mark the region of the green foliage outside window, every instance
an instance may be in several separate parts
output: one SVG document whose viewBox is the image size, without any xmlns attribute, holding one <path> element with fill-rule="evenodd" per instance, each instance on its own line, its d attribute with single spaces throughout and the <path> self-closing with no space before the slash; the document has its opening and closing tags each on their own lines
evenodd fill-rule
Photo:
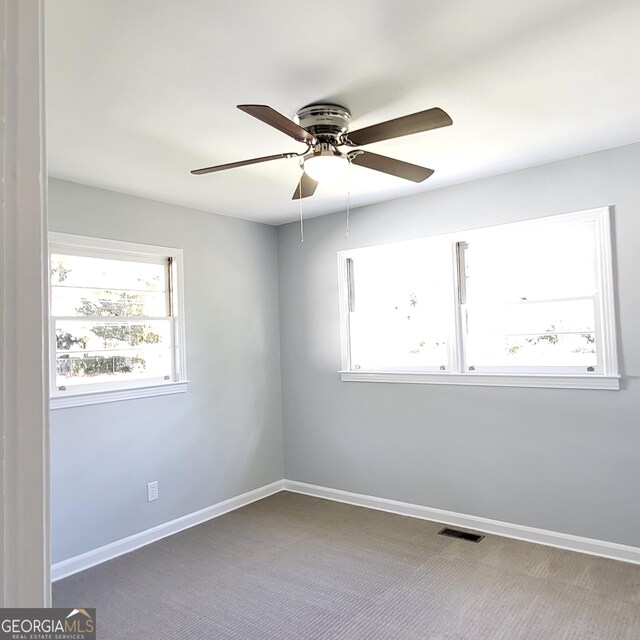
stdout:
<svg viewBox="0 0 640 640">
<path fill-rule="evenodd" d="M 57 374 L 65 377 L 94 376 L 108 374 L 129 373 L 137 369 L 143 371 L 147 364 L 142 356 L 99 355 L 84 353 L 81 358 L 65 354 L 57 356 Z M 144 299 L 140 293 L 119 292 L 114 299 L 112 291 L 105 291 L 108 298 L 95 301 L 84 299 L 81 305 L 74 310 L 82 317 L 118 318 L 144 316 Z M 161 343 L 162 337 L 147 326 L 140 324 L 96 325 L 90 329 L 91 333 L 103 340 L 105 345 L 116 342 L 121 342 L 133 347 L 141 345 L 149 345 Z M 57 350 L 70 350 L 75 346 L 86 350 L 89 340 L 89 336 L 75 336 L 59 329 L 56 333 Z M 57 264 L 52 265 L 51 274 L 60 284 L 66 280 L 71 271 L 61 259 Z"/>
</svg>

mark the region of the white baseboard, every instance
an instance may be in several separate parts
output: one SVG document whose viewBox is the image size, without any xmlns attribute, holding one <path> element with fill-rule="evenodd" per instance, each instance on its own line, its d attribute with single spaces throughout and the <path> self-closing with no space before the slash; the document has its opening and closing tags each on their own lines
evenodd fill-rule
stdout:
<svg viewBox="0 0 640 640">
<path fill-rule="evenodd" d="M 127 553 L 178 532 L 207 521 L 281 491 L 284 489 L 284 481 L 280 480 L 218 503 L 206 508 L 117 541 L 63 561 L 53 564 L 51 568 L 51 581 L 56 581 L 104 562 Z"/>
<path fill-rule="evenodd" d="M 132 551 L 146 545 L 284 490 L 339 502 L 437 522 L 582 553 L 633 563 L 640 564 L 640 548 L 520 525 L 387 499 L 289 480 L 280 480 L 221 502 L 206 508 L 52 565 L 51 570 L 51 581 L 56 581 Z"/>
<path fill-rule="evenodd" d="M 437 522 L 530 542 L 631 563 L 640 564 L 640 548 L 541 529 L 474 516 L 403 502 L 339 490 L 290 480 L 284 480 L 284 490 L 388 512 Z"/>
</svg>

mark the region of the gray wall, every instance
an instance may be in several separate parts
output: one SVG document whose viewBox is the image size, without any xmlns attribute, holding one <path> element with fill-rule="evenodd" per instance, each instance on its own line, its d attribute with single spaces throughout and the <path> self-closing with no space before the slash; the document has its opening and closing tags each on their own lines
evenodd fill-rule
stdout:
<svg viewBox="0 0 640 640">
<path fill-rule="evenodd" d="M 178 247 L 184 249 L 187 357 L 190 382 L 188 393 L 53 411 L 51 419 L 51 489 L 53 562 L 57 562 L 283 478 L 279 353 L 276 230 L 270 227 L 52 179 L 49 185 L 49 229 L 62 232 Z M 146 483 L 158 479 L 160 499 L 150 504 L 146 500 Z"/>
<path fill-rule="evenodd" d="M 304 244 L 300 244 L 296 223 L 278 228 L 281 352 L 286 478 L 551 530 L 640 546 L 640 513 L 637 496 L 640 485 L 640 335 L 637 322 L 640 315 L 640 145 L 632 145 L 352 211 L 350 240 L 344 238 L 344 215 L 334 215 L 306 221 Z M 609 205 L 615 205 L 614 217 L 619 307 L 619 333 L 624 379 L 622 391 L 562 390 L 441 386 L 343 382 L 339 380 L 340 355 L 336 255 L 337 250 Z"/>
<path fill-rule="evenodd" d="M 284 477 L 301 481 L 547 529 L 640 546 L 640 518 L 636 495 L 640 480 L 640 333 L 636 327 L 640 311 L 640 260 L 638 252 L 640 229 L 639 145 L 633 145 L 352 211 L 351 238 L 345 241 L 343 214 L 306 221 L 304 244 L 300 244 L 297 224 L 274 228 L 56 180 L 49 182 L 50 230 L 181 247 L 185 252 L 186 324 L 190 389 L 184 394 L 53 411 L 51 421 L 51 469 L 53 561 L 58 562 Z M 340 360 L 336 260 L 337 250 L 590 208 L 613 204 L 623 390 L 618 392 L 412 385 L 339 382 Z M 160 500 L 146 503 L 146 482 L 159 480 Z M 284 474 L 280 377 L 284 418 Z M 278 333 L 278 294 L 280 299 L 280 337 Z"/>
</svg>

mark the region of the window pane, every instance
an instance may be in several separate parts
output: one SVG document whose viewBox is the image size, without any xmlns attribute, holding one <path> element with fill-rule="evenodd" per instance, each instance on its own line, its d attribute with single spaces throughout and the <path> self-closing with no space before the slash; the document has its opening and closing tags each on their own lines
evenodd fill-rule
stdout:
<svg viewBox="0 0 640 640">
<path fill-rule="evenodd" d="M 110 322 L 106 321 L 94 322 L 89 322 L 78 320 L 57 320 L 55 324 L 56 340 L 56 352 L 75 351 L 124 350 L 133 348 L 168 347 L 171 343 L 171 321 L 168 319 L 151 321 L 144 323 Z"/>
<path fill-rule="evenodd" d="M 559 301 L 543 303 L 518 303 L 507 305 L 490 305 L 474 304 L 463 307 L 466 328 L 468 335 L 491 335 L 584 332 L 593 332 L 595 328 L 595 312 L 593 299 Z"/>
<path fill-rule="evenodd" d="M 578 333 L 572 334 L 547 333 L 535 335 L 513 335 L 473 336 L 469 337 L 466 344 L 467 366 L 474 366 L 478 371 L 485 367 L 538 367 L 542 369 L 552 367 L 580 368 L 586 373 L 588 367 L 597 367 L 597 362 L 595 333 Z"/>
<path fill-rule="evenodd" d="M 415 313 L 410 319 L 396 314 L 369 314 L 351 313 L 350 318 L 352 363 L 355 368 L 366 370 L 379 370 L 387 368 L 438 367 L 448 365 L 448 337 L 437 334 L 430 325 L 429 318 Z"/>
<path fill-rule="evenodd" d="M 582 223 L 566 222 L 531 226 L 524 229 L 497 228 L 470 243 L 465 252 L 466 291 L 468 303 L 485 303 L 490 300 L 497 301 L 530 301 L 571 297 L 590 296 L 596 292 L 595 233 L 595 222 Z"/>
<path fill-rule="evenodd" d="M 51 259 L 51 282 L 52 286 L 104 289 L 112 290 L 116 289 L 134 291 L 166 291 L 166 264 L 70 255 L 52 254 Z"/>
<path fill-rule="evenodd" d="M 567 222 L 542 224 L 517 228 L 497 228 L 474 239 L 465 248 L 465 275 L 466 304 L 462 306 L 466 365 L 481 371 L 483 367 L 523 367 L 533 371 L 557 368 L 577 368 L 585 372 L 588 367 L 597 367 L 595 301 L 597 290 L 595 250 L 595 222 Z"/>
<path fill-rule="evenodd" d="M 171 320 L 153 321 L 146 323 L 87 322 L 76 320 L 56 321 L 56 386 L 75 384 L 113 382 L 149 378 L 162 378 L 172 375 Z"/>
<path fill-rule="evenodd" d="M 167 348 L 157 349 L 138 349 L 122 351 L 83 351 L 58 352 L 56 359 L 56 386 L 64 386 L 90 383 L 105 383 L 150 378 L 163 378 L 171 375 L 171 349 Z"/>
<path fill-rule="evenodd" d="M 399 245 L 362 251 L 353 262 L 354 294 L 350 316 L 351 356 L 352 368 L 369 370 L 425 368 L 440 369 L 449 365 L 448 353 L 452 324 L 452 280 L 450 271 L 451 249 L 448 243 L 423 242 L 419 245 Z"/>
<path fill-rule="evenodd" d="M 149 292 L 80 288 L 64 286 L 52 286 L 52 306 L 51 313 L 55 316 L 72 316 L 117 317 L 140 316 L 162 317 L 168 315 L 168 299 L 165 291 Z"/>
</svg>

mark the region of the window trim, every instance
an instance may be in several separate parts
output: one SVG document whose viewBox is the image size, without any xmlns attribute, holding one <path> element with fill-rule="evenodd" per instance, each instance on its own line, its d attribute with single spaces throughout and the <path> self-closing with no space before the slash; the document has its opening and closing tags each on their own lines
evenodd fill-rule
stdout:
<svg viewBox="0 0 640 640">
<path fill-rule="evenodd" d="M 48 253 L 48 264 L 51 264 L 51 253 L 71 253 L 93 257 L 118 258 L 129 258 L 133 260 L 154 262 L 169 259 L 169 277 L 172 284 L 170 305 L 173 322 L 174 350 L 172 367 L 174 380 L 168 381 L 157 381 L 152 383 L 142 380 L 125 381 L 111 388 L 100 386 L 85 385 L 83 389 L 60 392 L 55 384 L 55 325 L 53 316 L 49 313 L 50 350 L 49 359 L 49 384 L 50 406 L 52 410 L 140 398 L 173 394 L 186 392 L 188 383 L 186 361 L 184 308 L 183 261 L 183 249 L 56 232 L 49 232 Z M 49 300 L 51 286 L 49 277 Z"/>
<path fill-rule="evenodd" d="M 481 386 L 530 387 L 617 390 L 621 387 L 618 360 L 611 226 L 611 207 L 607 206 L 572 213 L 568 213 L 484 227 L 376 246 L 405 245 L 427 239 L 437 238 L 452 245 L 452 259 L 455 266 L 458 259 L 457 244 L 468 242 L 491 233 L 494 229 L 508 227 L 521 229 L 536 225 L 557 223 L 562 221 L 581 222 L 596 222 L 596 267 L 599 293 L 598 318 L 601 334 L 602 372 L 590 374 L 583 374 L 552 372 L 547 373 L 471 372 L 464 370 L 463 338 L 457 310 L 455 325 L 455 343 L 452 347 L 452 371 L 442 372 L 420 371 L 392 371 L 356 370 L 351 368 L 349 317 L 349 296 L 352 259 L 361 251 L 377 245 L 338 251 L 338 276 L 341 352 L 341 368 L 339 372 L 342 381 L 464 385 Z M 460 284 L 458 280 L 459 270 L 455 267 L 452 271 L 454 295 L 457 304 Z"/>
</svg>

